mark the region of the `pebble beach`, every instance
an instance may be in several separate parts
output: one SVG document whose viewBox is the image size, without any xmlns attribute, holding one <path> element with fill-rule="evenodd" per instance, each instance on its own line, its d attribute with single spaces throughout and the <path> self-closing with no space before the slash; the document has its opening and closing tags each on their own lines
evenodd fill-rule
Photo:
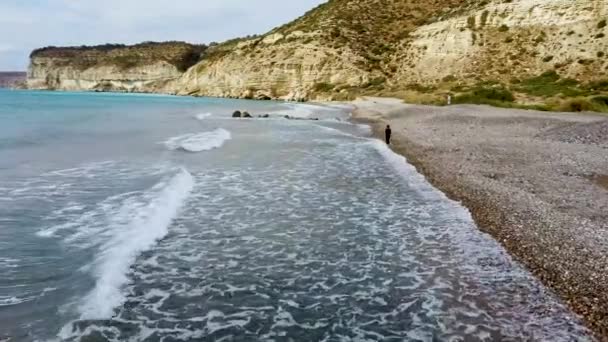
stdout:
<svg viewBox="0 0 608 342">
<path fill-rule="evenodd" d="M 547 286 L 553 290 L 572 310 L 581 315 L 600 340 L 608 339 L 608 117 L 594 114 L 551 113 L 468 105 L 437 107 L 405 104 L 396 99 L 365 98 L 353 102 L 356 109 L 353 114 L 355 121 L 371 123 L 377 136 L 383 138 L 385 125 L 391 124 L 393 133 L 392 149 L 405 156 L 431 183 L 468 208 L 480 229 L 490 234 Z"/>
</svg>

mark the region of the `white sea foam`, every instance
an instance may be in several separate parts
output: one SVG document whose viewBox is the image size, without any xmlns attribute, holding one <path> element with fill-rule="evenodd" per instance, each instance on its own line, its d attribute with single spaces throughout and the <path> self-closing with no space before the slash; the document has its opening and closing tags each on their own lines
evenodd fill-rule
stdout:
<svg viewBox="0 0 608 342">
<path fill-rule="evenodd" d="M 221 147 L 224 143 L 232 138 L 231 133 L 225 129 L 219 128 L 215 130 L 207 132 L 191 134 L 187 134 L 171 138 L 164 142 L 166 147 L 172 150 L 181 150 L 189 152 L 199 152 L 206 151 Z"/>
<path fill-rule="evenodd" d="M 307 118 L 311 116 L 314 112 L 316 106 L 300 104 L 285 103 L 282 109 L 273 112 L 270 114 L 274 114 L 283 116 L 287 115 L 291 117 L 298 118 Z"/>
<path fill-rule="evenodd" d="M 405 180 L 410 184 L 411 188 L 423 196 L 426 200 L 443 200 L 452 210 L 453 214 L 457 212 L 462 214 L 461 217 L 465 219 L 470 219 L 470 215 L 466 209 L 455 202 L 450 201 L 444 193 L 433 187 L 428 183 L 423 175 L 419 173 L 413 165 L 409 164 L 406 158 L 396 153 L 392 150 L 383 142 L 377 139 L 368 138 L 369 142 L 385 159 L 390 166 Z"/>
<path fill-rule="evenodd" d="M 201 113 L 196 115 L 195 114 L 195 118 L 198 120 L 204 120 L 212 116 L 212 113 Z"/>
<path fill-rule="evenodd" d="M 167 182 L 161 182 L 148 191 L 137 201 L 126 201 L 115 215 L 114 224 L 108 228 L 110 239 L 102 245 L 100 252 L 94 263 L 94 269 L 96 281 L 95 287 L 85 298 L 79 309 L 82 319 L 101 319 L 111 317 L 114 308 L 124 303 L 124 296 L 120 289 L 128 282 L 128 275 L 129 269 L 138 255 L 154 246 L 156 242 L 167 235 L 169 226 L 186 200 L 195 185 L 192 175 L 187 170 L 182 170 Z"/>
<path fill-rule="evenodd" d="M 366 138 L 350 138 L 338 148 L 319 149 L 318 153 L 298 157 L 298 163 L 254 171 L 257 184 L 245 181 L 240 170 L 215 170 L 197 175 L 197 189 L 180 215 L 180 222 L 205 222 L 211 229 L 199 229 L 196 224 L 181 224 L 172 229 L 171 237 L 140 258 L 130 271 L 135 280 L 123 291 L 134 296 L 132 304 L 115 311 L 119 314 L 108 321 L 80 322 L 66 331 L 71 341 L 99 333 L 111 341 L 156 339 L 209 340 L 219 332 L 228 339 L 267 332 L 260 339 L 290 338 L 292 329 L 317 330 L 332 339 L 379 340 L 389 339 L 383 333 L 389 331 L 395 339 L 427 339 L 434 334 L 440 339 L 490 338 L 487 331 L 497 331 L 515 341 L 532 335 L 541 340 L 588 340 L 576 337 L 561 308 L 550 298 L 546 299 L 520 270 L 501 258 L 501 249 L 478 232 L 466 210 L 456 202 L 446 200 L 404 158 L 393 153 L 383 142 Z M 335 173 L 349 180 L 336 188 L 341 195 L 332 197 L 333 191 L 316 191 L 326 185 L 322 180 Z M 252 272 L 265 275 L 289 274 L 280 280 L 282 286 L 269 286 L 246 277 Z M 219 298 L 231 309 L 223 313 L 221 307 L 189 307 L 176 313 L 175 307 L 185 303 L 200 303 Z M 323 237 L 311 243 L 311 234 L 324 226 L 333 234 L 331 240 Z M 433 317 L 447 316 L 467 317 L 466 322 L 434 322 Z M 301 207 L 318 208 L 327 214 L 307 217 Z M 345 244 L 360 252 L 353 255 L 340 252 Z M 277 213 L 298 225 L 286 225 L 276 219 Z M 337 310 L 341 321 L 336 324 L 327 314 Z M 255 317 L 268 317 L 263 325 L 251 324 Z M 339 131 L 328 129 L 332 137 L 344 140 Z M 405 319 L 413 323 L 404 328 L 399 322 Z M 318 247 L 324 256 L 320 258 L 312 248 Z M 395 302 L 393 288 L 397 290 L 400 301 Z M 245 222 L 240 208 L 248 210 Z M 350 336 L 339 335 L 339 330 L 348 331 Z M 514 291 L 526 297 L 512 298 Z M 282 196 L 285 200 L 278 203 L 272 200 Z M 489 297 L 493 306 L 484 305 Z M 361 304 L 353 308 L 352 299 Z M 455 295 L 464 300 L 453 301 Z"/>
<path fill-rule="evenodd" d="M 0 307 L 9 306 L 11 306 L 31 301 L 36 298 L 32 297 L 20 298 L 12 296 L 0 296 Z"/>
<path fill-rule="evenodd" d="M 287 103 L 283 105 L 285 109 L 280 109 L 271 113 L 274 114 L 287 115 L 293 118 L 309 118 L 315 115 L 312 114 L 323 112 L 334 111 L 337 113 L 343 112 L 344 109 L 328 106 L 318 105 L 313 104 L 291 103 Z"/>
<path fill-rule="evenodd" d="M 357 129 L 362 133 L 366 135 L 370 135 L 372 134 L 372 130 L 371 126 L 364 124 L 357 124 Z"/>
</svg>

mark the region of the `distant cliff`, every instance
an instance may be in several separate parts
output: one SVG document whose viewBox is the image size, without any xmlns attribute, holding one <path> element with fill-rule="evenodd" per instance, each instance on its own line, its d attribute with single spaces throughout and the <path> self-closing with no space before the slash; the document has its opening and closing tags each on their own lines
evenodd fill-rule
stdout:
<svg viewBox="0 0 608 342">
<path fill-rule="evenodd" d="M 178 42 L 168 42 L 164 43 L 144 43 L 132 46 L 116 45 L 107 45 L 88 47 L 49 47 L 36 50 L 32 52 L 30 65 L 28 70 L 27 87 L 31 89 L 108 91 L 141 92 L 168 92 L 172 88 L 171 84 L 176 80 L 190 67 L 200 60 L 200 55 L 207 47 Z"/>
<path fill-rule="evenodd" d="M 122 47 L 106 51 L 98 48 L 79 50 L 52 49 L 33 52 L 28 84 L 34 88 L 143 91 L 164 92 L 188 95 L 267 99 L 276 98 L 292 100 L 324 99 L 345 100 L 361 95 L 397 96 L 413 102 L 442 102 L 449 93 L 457 101 L 490 103 L 553 104 L 556 108 L 573 98 L 595 99 L 608 93 L 608 0 L 428 0 L 423 2 L 412 0 L 330 0 L 294 21 L 260 36 L 234 40 L 207 48 L 180 44 L 174 49 L 178 56 L 194 56 L 178 66 L 174 64 L 175 56 L 166 56 L 162 45 L 152 45 L 147 58 L 123 60 L 123 54 L 130 56 L 141 47 Z M 590 104 L 572 104 L 573 109 L 586 109 Z M 596 101 L 603 106 L 604 97 Z"/>
<path fill-rule="evenodd" d="M 10 88 L 15 87 L 25 82 L 26 78 L 26 73 L 24 72 L 0 72 L 0 88 Z"/>
</svg>

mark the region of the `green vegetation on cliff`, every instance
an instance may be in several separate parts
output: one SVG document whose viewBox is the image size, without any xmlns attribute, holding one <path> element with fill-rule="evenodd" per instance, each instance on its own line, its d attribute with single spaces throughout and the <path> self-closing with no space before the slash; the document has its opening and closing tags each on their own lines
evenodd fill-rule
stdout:
<svg viewBox="0 0 608 342">
<path fill-rule="evenodd" d="M 81 70 L 96 66 L 113 65 L 125 70 L 138 66 L 151 64 L 161 61 L 165 61 L 177 67 L 178 70 L 185 71 L 189 68 L 197 63 L 201 60 L 201 54 L 205 52 L 208 46 L 203 45 L 195 45 L 182 42 L 145 42 L 134 45 L 109 44 L 94 46 L 64 47 L 55 47 L 53 46 L 36 49 L 31 53 L 30 58 L 52 58 L 65 64 Z"/>
</svg>

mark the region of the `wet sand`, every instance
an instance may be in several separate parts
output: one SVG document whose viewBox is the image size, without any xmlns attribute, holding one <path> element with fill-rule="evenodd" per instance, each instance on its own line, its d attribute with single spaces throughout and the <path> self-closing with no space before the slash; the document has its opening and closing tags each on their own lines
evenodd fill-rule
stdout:
<svg viewBox="0 0 608 342">
<path fill-rule="evenodd" d="M 366 98 L 352 102 L 357 107 L 352 116 L 357 121 L 372 123 L 376 136 L 383 138 L 385 124 L 391 124 L 393 131 L 393 149 L 402 154 L 437 187 L 470 209 L 480 229 L 492 235 L 517 259 L 524 264 L 547 286 L 551 288 L 577 313 L 582 315 L 601 340 L 608 340 L 608 116 L 590 114 L 551 113 L 468 105 L 438 107 L 403 104 L 397 99 Z"/>
</svg>

